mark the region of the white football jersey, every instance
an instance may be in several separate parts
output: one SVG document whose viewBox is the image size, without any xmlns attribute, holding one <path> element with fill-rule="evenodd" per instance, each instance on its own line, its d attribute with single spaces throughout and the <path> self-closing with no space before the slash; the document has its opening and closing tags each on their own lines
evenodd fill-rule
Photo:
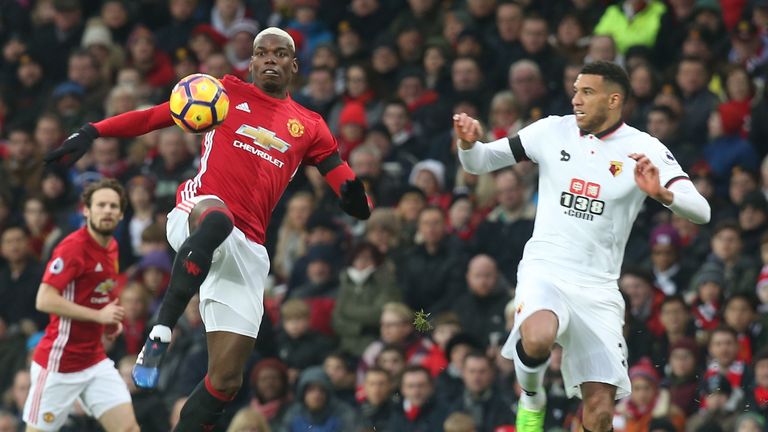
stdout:
<svg viewBox="0 0 768 432">
<path fill-rule="evenodd" d="M 533 235 L 525 247 L 521 267 L 527 264 L 543 264 L 565 272 L 564 277 L 578 283 L 591 284 L 615 283 L 619 276 L 626 244 L 633 224 L 647 195 L 635 184 L 634 175 L 635 161 L 627 156 L 632 153 L 644 153 L 659 170 L 661 184 L 667 187 L 676 180 L 688 178 L 670 151 L 657 139 L 628 125 L 622 123 L 598 135 L 582 134 L 573 115 L 546 117 L 519 131 L 519 137 L 527 157 L 539 165 L 539 187 L 537 211 Z"/>
</svg>

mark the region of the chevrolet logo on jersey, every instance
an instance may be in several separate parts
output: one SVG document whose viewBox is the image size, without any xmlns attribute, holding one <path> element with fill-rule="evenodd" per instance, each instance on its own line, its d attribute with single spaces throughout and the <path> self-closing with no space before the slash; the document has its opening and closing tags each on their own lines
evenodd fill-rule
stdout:
<svg viewBox="0 0 768 432">
<path fill-rule="evenodd" d="M 112 279 L 107 279 L 98 285 L 94 290 L 96 293 L 103 294 L 107 294 L 115 287 L 116 283 L 116 281 Z"/>
<path fill-rule="evenodd" d="M 236 133 L 252 139 L 253 143 L 267 150 L 274 148 L 284 154 L 288 149 L 291 146 L 283 140 L 277 137 L 276 138 L 276 133 L 262 127 L 254 128 L 256 127 L 244 124 L 237 129 Z"/>
</svg>

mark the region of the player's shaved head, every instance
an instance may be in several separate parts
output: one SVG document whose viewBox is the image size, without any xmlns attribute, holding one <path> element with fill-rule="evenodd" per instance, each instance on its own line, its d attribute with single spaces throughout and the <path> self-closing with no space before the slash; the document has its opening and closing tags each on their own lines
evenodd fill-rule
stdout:
<svg viewBox="0 0 768 432">
<path fill-rule="evenodd" d="M 622 67 L 612 62 L 604 61 L 597 61 L 592 63 L 585 65 L 580 72 L 583 75 L 595 75 L 603 77 L 603 80 L 606 85 L 615 87 L 622 94 L 622 100 L 625 100 L 629 94 L 630 90 L 630 85 L 628 76 Z"/>
<path fill-rule="evenodd" d="M 279 28 L 275 27 L 268 27 L 257 34 L 254 39 L 253 46 L 254 49 L 259 45 L 264 37 L 268 35 L 273 35 L 284 38 L 288 41 L 289 46 L 294 53 L 296 52 L 295 43 L 291 35 L 285 31 Z"/>
</svg>

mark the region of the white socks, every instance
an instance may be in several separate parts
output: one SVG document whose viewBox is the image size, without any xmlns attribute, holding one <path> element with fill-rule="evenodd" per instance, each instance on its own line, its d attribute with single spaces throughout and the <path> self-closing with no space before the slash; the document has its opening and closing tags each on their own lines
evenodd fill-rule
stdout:
<svg viewBox="0 0 768 432">
<path fill-rule="evenodd" d="M 164 343 L 171 343 L 172 332 L 170 328 L 166 326 L 158 324 L 154 326 L 149 335 L 149 339 L 158 339 Z"/>
<path fill-rule="evenodd" d="M 543 385 L 544 376 L 549 363 L 549 359 L 543 363 L 533 368 L 525 365 L 521 360 L 516 348 L 514 351 L 514 360 L 516 379 L 522 389 L 519 404 L 524 408 L 529 410 L 540 411 L 544 409 L 546 404 L 546 394 Z M 536 392 L 530 395 L 526 392 Z"/>
</svg>

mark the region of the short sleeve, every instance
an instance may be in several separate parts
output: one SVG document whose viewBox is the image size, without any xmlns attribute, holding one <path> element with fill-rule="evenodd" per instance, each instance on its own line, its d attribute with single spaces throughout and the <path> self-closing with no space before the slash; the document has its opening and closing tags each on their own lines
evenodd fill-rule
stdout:
<svg viewBox="0 0 768 432">
<path fill-rule="evenodd" d="M 670 150 L 660 142 L 656 140 L 656 141 L 652 151 L 647 155 L 651 161 L 659 170 L 660 184 L 665 187 L 668 187 L 676 181 L 689 178 L 680 165 Z"/>
<path fill-rule="evenodd" d="M 321 119 L 315 124 L 315 137 L 304 158 L 305 163 L 312 165 L 316 165 L 323 160 L 332 154 L 338 151 L 338 145 L 335 138 L 324 121 Z"/>
<path fill-rule="evenodd" d="M 551 116 L 539 120 L 527 126 L 519 131 L 518 135 L 527 156 L 533 162 L 538 163 L 541 161 L 542 147 L 542 143 L 546 141 L 545 136 L 548 132 L 548 129 L 553 127 L 553 119 Z"/>
<path fill-rule="evenodd" d="M 52 286 L 62 292 L 69 283 L 75 280 L 82 272 L 82 261 L 76 251 L 69 250 L 61 245 L 55 249 L 51 259 L 48 263 L 43 276 L 42 282 Z"/>
</svg>

